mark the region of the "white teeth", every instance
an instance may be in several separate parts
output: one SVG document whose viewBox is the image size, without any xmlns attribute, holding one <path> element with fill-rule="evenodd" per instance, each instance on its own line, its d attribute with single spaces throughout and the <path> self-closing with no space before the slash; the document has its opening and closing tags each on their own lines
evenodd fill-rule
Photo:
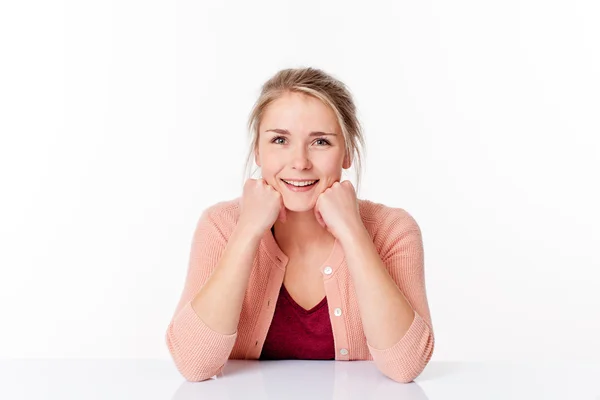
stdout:
<svg viewBox="0 0 600 400">
<path fill-rule="evenodd" d="M 313 184 L 318 181 L 315 180 L 313 181 L 293 182 L 290 182 L 283 180 L 286 183 L 295 186 L 299 187 L 308 186 Z"/>
</svg>

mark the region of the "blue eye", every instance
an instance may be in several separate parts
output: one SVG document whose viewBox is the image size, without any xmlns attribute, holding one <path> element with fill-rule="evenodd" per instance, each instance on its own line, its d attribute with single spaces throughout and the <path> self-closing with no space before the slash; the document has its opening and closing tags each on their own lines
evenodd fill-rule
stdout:
<svg viewBox="0 0 600 400">
<path fill-rule="evenodd" d="M 276 136 L 278 137 L 273 138 L 271 142 L 271 143 L 280 144 L 284 144 L 281 142 L 276 142 L 279 140 L 285 140 L 285 137 L 281 136 Z M 319 138 L 314 141 L 316 142 L 324 142 L 324 145 L 327 146 L 331 146 L 331 144 L 327 139 L 321 138 Z M 323 146 L 322 144 L 321 146 Z"/>
</svg>

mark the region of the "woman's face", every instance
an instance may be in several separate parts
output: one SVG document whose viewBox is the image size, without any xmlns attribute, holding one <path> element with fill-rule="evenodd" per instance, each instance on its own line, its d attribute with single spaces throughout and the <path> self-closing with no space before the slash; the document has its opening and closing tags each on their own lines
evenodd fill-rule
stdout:
<svg viewBox="0 0 600 400">
<path fill-rule="evenodd" d="M 350 168 L 350 162 L 344 156 L 344 140 L 333 110 L 318 99 L 308 95 L 293 92 L 288 93 L 271 103 L 266 109 L 259 127 L 258 149 L 255 155 L 256 164 L 262 168 L 262 178 L 283 196 L 284 203 L 287 209 L 299 212 L 311 210 L 315 206 L 318 196 L 335 182 L 340 181 L 342 169 Z M 295 190 L 283 181 L 317 181 L 316 183 L 302 190 Z"/>
</svg>

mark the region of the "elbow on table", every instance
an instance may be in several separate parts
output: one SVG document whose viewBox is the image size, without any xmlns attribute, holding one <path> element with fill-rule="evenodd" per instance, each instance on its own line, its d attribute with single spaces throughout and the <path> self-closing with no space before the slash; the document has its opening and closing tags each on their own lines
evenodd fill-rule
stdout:
<svg viewBox="0 0 600 400">
<path fill-rule="evenodd" d="M 203 360 L 193 356 L 189 353 L 175 347 L 168 332 L 167 333 L 165 339 L 169 352 L 176 367 L 180 374 L 189 382 L 199 382 L 207 380 L 222 372 L 224 365 L 227 360 L 221 361 L 215 359 L 211 360 L 207 358 Z"/>
<path fill-rule="evenodd" d="M 208 370 L 200 371 L 191 370 L 182 368 L 177 364 L 177 368 L 180 373 L 187 381 L 192 382 L 200 382 L 204 381 L 209 380 L 213 377 L 221 372 L 224 366 L 218 368 L 213 371 Z"/>
<path fill-rule="evenodd" d="M 382 371 L 386 376 L 395 381 L 401 383 L 410 383 L 414 381 L 422 372 L 424 369 L 424 365 L 422 368 L 408 369 L 400 369 L 398 368 L 387 371 Z"/>
<path fill-rule="evenodd" d="M 383 365 L 379 365 L 380 371 L 394 381 L 401 383 L 409 383 L 414 381 L 425 369 L 432 357 L 435 346 L 434 335 L 430 332 L 426 341 L 426 343 L 420 355 L 406 360 L 398 360 L 392 364 Z"/>
</svg>

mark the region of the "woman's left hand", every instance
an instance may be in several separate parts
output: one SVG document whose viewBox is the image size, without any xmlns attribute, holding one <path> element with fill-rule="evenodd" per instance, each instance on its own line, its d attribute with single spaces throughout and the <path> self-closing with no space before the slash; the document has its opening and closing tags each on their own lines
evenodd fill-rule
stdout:
<svg viewBox="0 0 600 400">
<path fill-rule="evenodd" d="M 332 185 L 319 195 L 314 210 L 315 215 L 319 224 L 325 228 L 340 241 L 344 240 L 358 229 L 364 228 L 360 215 L 356 193 L 354 187 L 350 181 L 346 180 L 340 183 L 336 181 Z"/>
</svg>

